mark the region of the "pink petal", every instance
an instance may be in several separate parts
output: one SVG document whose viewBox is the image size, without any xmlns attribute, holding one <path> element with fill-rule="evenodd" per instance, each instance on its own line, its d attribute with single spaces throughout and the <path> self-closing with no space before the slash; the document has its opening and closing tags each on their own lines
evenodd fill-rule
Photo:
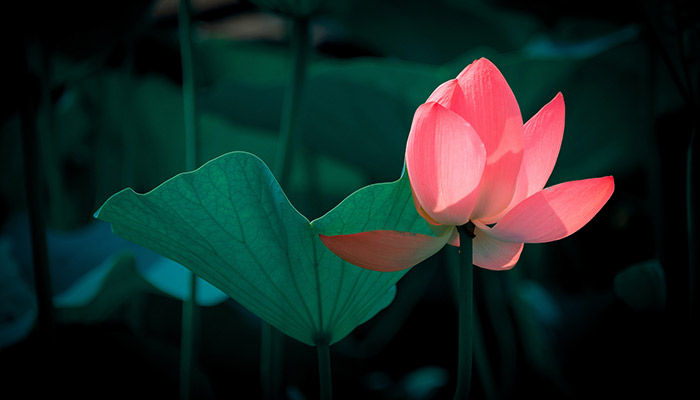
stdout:
<svg viewBox="0 0 700 400">
<path fill-rule="evenodd" d="M 406 232 L 387 230 L 377 230 L 353 234 L 329 236 L 319 235 L 321 240 L 329 250 L 344 260 L 359 267 L 376 271 L 389 272 L 402 270 L 412 267 L 431 256 L 441 249 L 451 236 L 451 230 L 447 230 L 445 235 L 438 237 Z"/>
<path fill-rule="evenodd" d="M 416 111 L 407 144 L 406 155 L 406 166 L 415 196 L 422 208 L 435 222 L 445 225 L 461 225 L 468 222 L 477 197 L 479 184 L 484 167 L 486 153 L 483 144 L 471 126 L 460 116 L 438 104 L 432 102 L 421 105 Z"/>
<path fill-rule="evenodd" d="M 474 265 L 487 269 L 494 270 L 506 270 L 510 269 L 517 263 L 523 248 L 523 243 L 509 243 L 500 241 L 486 234 L 478 228 L 475 231 L 475 236 L 472 240 L 474 253 L 473 258 Z"/>
<path fill-rule="evenodd" d="M 487 235 L 478 228 L 475 228 L 475 236 L 472 240 L 473 250 L 473 264 L 483 268 L 493 270 L 507 270 L 511 268 L 515 265 L 519 258 L 523 248 L 523 243 L 513 243 L 503 242 Z M 460 238 L 457 230 L 455 228 L 448 244 L 456 247 L 460 247 Z"/>
<path fill-rule="evenodd" d="M 614 190 L 614 180 L 612 176 L 567 182 L 544 189 L 525 199 L 511 210 L 491 229 L 478 225 L 487 234 L 502 241 L 520 243 L 539 243 L 557 240 L 570 235 L 580 229 L 596 215 L 611 196 Z"/>
<path fill-rule="evenodd" d="M 454 228 L 452 235 L 448 241 L 447 244 L 457 247 L 460 247 L 460 238 L 459 233 L 456 228 L 455 230 Z"/>
<path fill-rule="evenodd" d="M 494 222 L 498 220 L 508 211 L 529 196 L 543 189 L 553 170 L 560 150 L 564 130 L 565 110 L 563 95 L 559 93 L 525 124 L 524 131 L 525 139 L 522 164 L 513 197 L 508 207 L 504 210 L 490 222 Z"/>
<path fill-rule="evenodd" d="M 413 198 L 414 205 L 419 215 L 425 219 L 430 225 L 441 225 L 436 221 L 429 215 L 427 213 L 420 204 L 417 199 L 414 189 L 411 186 L 412 196 L 412 200 Z"/>
<path fill-rule="evenodd" d="M 460 115 L 464 115 L 467 106 L 465 98 L 458 80 L 456 78 L 443 83 L 435 89 L 426 102 L 435 102 L 455 112 Z"/>
<path fill-rule="evenodd" d="M 512 198 L 521 164 L 524 141 L 522 118 L 518 104 L 513 93 L 505 79 L 500 72 L 489 60 L 482 58 L 468 66 L 457 76 L 464 98 L 463 108 L 453 110 L 468 121 L 481 138 L 486 148 L 487 159 L 479 191 L 479 198 L 473 212 L 473 219 L 482 219 L 495 215 L 508 206 Z M 461 102 L 454 101 L 455 106 Z"/>
</svg>

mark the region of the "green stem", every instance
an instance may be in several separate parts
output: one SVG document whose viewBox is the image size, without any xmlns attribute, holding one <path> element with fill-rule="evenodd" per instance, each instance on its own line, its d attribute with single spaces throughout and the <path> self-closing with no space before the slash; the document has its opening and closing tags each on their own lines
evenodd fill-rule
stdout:
<svg viewBox="0 0 700 400">
<path fill-rule="evenodd" d="M 499 350 L 500 358 L 498 363 L 500 377 L 498 386 L 494 383 L 493 372 L 490 368 L 485 374 L 481 366 L 487 365 L 488 359 L 483 364 L 479 359 L 481 353 L 486 353 L 485 349 L 481 349 L 480 339 L 483 344 L 483 330 L 479 326 L 480 319 L 477 311 L 475 318 L 476 336 L 475 343 L 475 362 L 477 371 L 485 393 L 493 393 L 493 396 L 485 396 L 489 398 L 499 397 L 497 391 L 503 394 L 507 393 L 513 386 L 516 370 L 516 342 L 513 323 L 506 302 L 506 297 L 502 284 L 506 273 L 494 273 L 490 270 L 477 271 L 476 277 L 483 288 L 485 309 L 488 316 L 485 320 L 491 321 L 495 339 Z M 487 354 L 483 356 L 488 358 Z"/>
<path fill-rule="evenodd" d="M 697 218 L 694 205 L 697 200 L 697 194 L 693 192 L 697 187 L 694 183 L 697 176 L 695 155 L 696 137 L 696 129 L 693 129 L 687 151 L 686 190 L 687 228 L 688 241 L 689 259 L 689 316 L 692 322 L 695 316 L 696 310 L 696 302 L 695 293 L 698 283 L 697 267 L 698 269 L 697 248 L 696 223 L 695 219 Z"/>
<path fill-rule="evenodd" d="M 483 330 L 480 324 L 480 319 L 475 315 L 473 319 L 473 324 L 474 328 L 473 332 L 474 340 L 474 363 L 477 375 L 480 379 L 480 383 L 483 388 L 484 396 L 485 399 L 493 399 L 498 397 L 497 394 L 492 371 L 483 336 Z"/>
<path fill-rule="evenodd" d="M 196 290 L 197 278 L 195 274 L 189 273 L 189 293 L 183 304 L 182 310 L 181 343 L 180 374 L 180 398 L 184 400 L 192 397 L 192 383 L 193 379 L 195 362 L 197 353 L 197 328 L 199 325 L 199 309 L 196 302 Z"/>
<path fill-rule="evenodd" d="M 292 65 L 289 85 L 284 99 L 274 174 L 284 189 L 289 177 L 292 153 L 291 148 L 295 143 L 296 136 L 298 129 L 298 119 L 303 87 L 307 71 L 307 66 L 310 48 L 310 25 L 307 17 L 297 17 L 292 20 L 291 41 L 291 49 Z"/>
<path fill-rule="evenodd" d="M 457 382 L 454 398 L 455 400 L 468 398 L 471 385 L 471 378 L 473 351 L 473 315 L 474 311 L 473 280 L 473 245 L 472 241 L 473 233 L 473 224 L 469 223 L 458 227 L 460 242 L 460 259 L 458 275 L 459 279 L 458 304 L 458 359 Z"/>
<path fill-rule="evenodd" d="M 282 377 L 283 342 L 284 338 L 281 332 L 273 327 L 265 321 L 261 321 L 261 357 L 260 370 L 264 400 L 280 399 L 283 395 L 281 391 L 282 385 L 281 375 Z"/>
<path fill-rule="evenodd" d="M 181 59 L 183 77 L 182 88 L 184 128 L 185 136 L 185 169 L 192 172 L 197 166 L 197 155 L 198 151 L 197 134 L 197 114 L 195 98 L 195 86 L 194 65 L 192 47 L 192 8 L 190 0 L 180 0 L 178 10 Z M 197 276 L 190 272 L 189 278 L 189 293 L 183 304 L 182 313 L 180 375 L 180 398 L 184 400 L 192 397 L 192 385 L 195 362 L 197 355 L 196 349 L 197 345 L 198 311 L 196 300 Z"/>
<path fill-rule="evenodd" d="M 287 189 L 289 178 L 292 152 L 291 148 L 295 142 L 302 91 L 306 73 L 308 56 L 310 44 L 309 23 L 308 18 L 294 18 L 292 22 L 291 41 L 291 49 L 292 67 L 290 71 L 290 80 L 284 98 L 277 152 L 273 173 L 283 189 Z M 282 382 L 281 377 L 283 369 L 283 337 L 281 332 L 262 320 L 261 333 L 261 361 L 260 368 L 264 399 L 273 399 L 280 398 L 282 394 Z"/>
<path fill-rule="evenodd" d="M 329 346 L 327 342 L 321 342 L 316 344 L 318 357 L 320 392 L 319 399 L 324 400 L 332 400 L 332 389 L 331 364 Z"/>
<path fill-rule="evenodd" d="M 185 169 L 188 171 L 194 170 L 197 166 L 197 153 L 198 149 L 197 136 L 197 113 L 195 101 L 195 80 L 193 56 L 193 45 L 191 24 L 192 18 L 192 9 L 190 0 L 180 0 L 179 5 L 178 12 L 180 43 L 181 59 L 183 79 L 182 85 L 184 126 L 185 138 Z"/>
</svg>

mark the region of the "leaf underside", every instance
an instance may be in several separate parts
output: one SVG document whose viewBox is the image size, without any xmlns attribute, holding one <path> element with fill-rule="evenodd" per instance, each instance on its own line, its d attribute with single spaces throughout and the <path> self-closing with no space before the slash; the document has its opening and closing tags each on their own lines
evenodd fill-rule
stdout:
<svg viewBox="0 0 700 400">
<path fill-rule="evenodd" d="M 195 171 L 176 175 L 145 195 L 126 188 L 112 196 L 96 213 L 97 218 L 110 222 L 115 234 L 152 250 L 181 264 L 287 335 L 309 345 L 321 342 L 335 343 L 391 303 L 395 294 L 395 283 L 407 272 L 385 273 L 366 270 L 345 262 L 327 250 L 318 237 L 319 233 L 328 235 L 373 229 L 392 229 L 431 234 L 429 229 L 416 212 L 411 200 L 408 180 L 404 177 L 395 182 L 368 186 L 354 193 L 327 214 L 311 223 L 293 207 L 265 164 L 253 154 L 235 151 L 214 159 Z"/>
</svg>

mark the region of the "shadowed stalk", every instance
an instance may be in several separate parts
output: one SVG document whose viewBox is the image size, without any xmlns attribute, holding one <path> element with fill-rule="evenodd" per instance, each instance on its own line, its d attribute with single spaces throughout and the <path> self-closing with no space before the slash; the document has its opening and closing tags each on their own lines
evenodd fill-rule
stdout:
<svg viewBox="0 0 700 400">
<path fill-rule="evenodd" d="M 490 361 L 486 350 L 486 346 L 483 335 L 483 330 L 480 324 L 480 319 L 476 314 L 473 319 L 474 353 L 474 364 L 477 375 L 480 379 L 481 386 L 483 387 L 484 395 L 484 399 L 493 399 L 497 398 L 496 386 L 495 385 Z"/>
<path fill-rule="evenodd" d="M 179 31 L 181 58 L 183 82 L 182 81 L 185 144 L 185 169 L 188 171 L 194 170 L 197 166 L 197 153 L 198 149 L 197 136 L 197 113 L 195 101 L 195 86 L 193 52 L 193 35 L 191 26 L 192 22 L 192 8 L 190 0 L 180 0 L 178 11 Z"/>
<path fill-rule="evenodd" d="M 501 285 L 507 272 L 500 273 L 484 270 L 478 274 L 480 283 L 484 288 L 484 303 L 493 331 L 501 359 L 498 363 L 500 376 L 498 388 L 498 393 L 507 393 L 513 387 L 516 371 L 516 340 L 514 334 L 514 327 L 506 303 L 507 296 Z M 479 354 L 480 345 L 477 338 L 475 345 L 475 354 L 478 374 L 482 379 L 486 394 L 490 385 L 491 392 L 496 393 L 494 381 L 487 382 L 479 364 Z M 484 329 L 479 329 L 478 324 L 480 320 L 477 315 L 475 322 L 477 328 L 476 333 L 483 336 Z M 487 374 L 492 377 L 493 373 L 490 369 Z"/>
<path fill-rule="evenodd" d="M 471 383 L 472 362 L 473 354 L 473 321 L 474 307 L 473 284 L 473 245 L 472 241 L 474 225 L 470 222 L 458 228 L 460 243 L 460 249 L 458 275 L 459 279 L 458 302 L 458 359 L 457 382 L 454 400 L 468 399 Z"/>
<path fill-rule="evenodd" d="M 292 157 L 298 129 L 298 118 L 304 81 L 306 76 L 310 42 L 309 21 L 307 17 L 296 17 L 291 20 L 292 24 L 290 49 L 292 62 L 288 86 L 286 90 L 283 105 L 277 151 L 273 173 L 282 189 L 288 189 Z M 281 378 L 283 367 L 283 352 L 284 338 L 280 332 L 265 321 L 261 321 L 261 357 L 260 370 L 264 399 L 276 399 L 281 397 L 283 383 Z"/>
<path fill-rule="evenodd" d="M 324 341 L 316 343 L 318 359 L 320 388 L 319 397 L 322 400 L 332 400 L 332 386 L 331 367 L 330 352 L 328 343 Z"/>
<path fill-rule="evenodd" d="M 189 272 L 189 284 L 188 297 L 184 300 L 182 310 L 181 342 L 180 389 L 180 398 L 184 400 L 192 397 L 192 383 L 197 352 L 197 334 L 199 323 L 199 313 L 198 306 L 196 302 L 196 289 L 197 279 L 196 274 Z"/>
<path fill-rule="evenodd" d="M 192 48 L 192 8 L 190 0 L 179 0 L 178 17 L 182 72 L 183 79 L 182 84 L 183 109 L 185 140 L 185 170 L 190 171 L 196 169 L 198 148 L 197 137 L 197 115 L 195 103 L 195 90 L 194 67 Z M 180 398 L 184 400 L 192 397 L 192 383 L 196 356 L 198 321 L 199 310 L 196 301 L 197 278 L 195 274 L 190 272 L 188 296 L 183 302 L 182 315 L 181 338 L 180 377 Z"/>
<path fill-rule="evenodd" d="M 292 65 L 289 85 L 285 93 L 276 158 L 274 174 L 283 189 L 287 189 L 284 184 L 288 183 L 292 156 L 298 129 L 299 113 L 303 87 L 307 71 L 307 66 L 310 47 L 310 25 L 307 17 L 292 18 L 291 41 L 291 57 Z"/>
<path fill-rule="evenodd" d="M 696 308 L 696 299 L 697 281 L 698 277 L 697 272 L 698 264 L 697 253 L 696 220 L 697 216 L 693 206 L 697 200 L 697 195 L 695 192 L 697 185 L 693 184 L 697 178 L 697 162 L 694 148 L 696 145 L 696 129 L 693 129 L 688 146 L 687 158 L 686 185 L 687 234 L 688 235 L 689 263 L 689 306 L 690 310 L 689 315 L 691 321 L 695 318 Z"/>
<path fill-rule="evenodd" d="M 281 332 L 263 320 L 261 323 L 261 352 L 260 371 L 263 394 L 263 398 L 268 400 L 280 398 L 282 385 L 281 374 L 283 354 L 283 343 L 284 337 Z"/>
</svg>

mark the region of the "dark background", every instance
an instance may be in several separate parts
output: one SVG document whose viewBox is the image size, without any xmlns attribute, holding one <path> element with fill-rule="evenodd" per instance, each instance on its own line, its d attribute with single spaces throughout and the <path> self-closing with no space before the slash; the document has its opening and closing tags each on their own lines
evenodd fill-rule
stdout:
<svg viewBox="0 0 700 400">
<path fill-rule="evenodd" d="M 560 90 L 566 99 L 566 128 L 561 153 L 550 183 L 608 175 L 615 176 L 616 193 L 593 221 L 573 236 L 553 243 L 526 246 L 519 264 L 509 272 L 475 271 L 479 326 L 472 398 L 560 398 L 623 397 L 696 398 L 698 377 L 694 298 L 697 241 L 688 235 L 696 224 L 697 154 L 689 152 L 698 117 L 698 14 L 691 1 L 469 1 L 327 0 L 312 17 L 313 51 L 300 114 L 301 126 L 287 193 L 295 207 L 310 219 L 319 217 L 356 189 L 371 183 L 395 180 L 401 172 L 405 143 L 414 111 L 439 83 L 452 78 L 476 58 L 487 57 L 498 66 L 515 92 L 525 121 Z M 3 399 L 39 392 L 83 398 L 140 397 L 171 398 L 177 397 L 181 300 L 159 282 L 168 278 L 145 273 L 157 257 L 112 235 L 108 227 L 92 219 L 94 211 L 111 195 L 127 186 L 144 193 L 184 169 L 184 142 L 176 1 L 128 1 L 116 2 L 67 1 L 8 4 L 3 16 L 2 106 L 0 110 L 0 380 Z M 272 163 L 289 66 L 288 19 L 246 1 L 194 1 L 196 86 L 201 133 L 200 161 L 231 151 L 245 149 Z M 399 282 L 396 301 L 331 349 L 336 398 L 395 399 L 451 399 L 456 362 L 456 313 L 449 260 L 456 250 L 448 248 L 414 268 Z M 260 398 L 258 319 L 230 300 L 202 307 L 195 398 Z M 84 300 L 56 308 L 53 345 L 46 349 L 44 336 L 35 326 L 37 313 L 28 222 L 21 117 L 29 109 L 38 134 L 41 202 L 46 224 L 53 294 L 76 293 Z M 315 349 L 286 338 L 284 382 L 288 399 L 316 398 L 318 380 Z M 79 286 L 99 265 L 110 273 L 103 284 Z"/>
</svg>

